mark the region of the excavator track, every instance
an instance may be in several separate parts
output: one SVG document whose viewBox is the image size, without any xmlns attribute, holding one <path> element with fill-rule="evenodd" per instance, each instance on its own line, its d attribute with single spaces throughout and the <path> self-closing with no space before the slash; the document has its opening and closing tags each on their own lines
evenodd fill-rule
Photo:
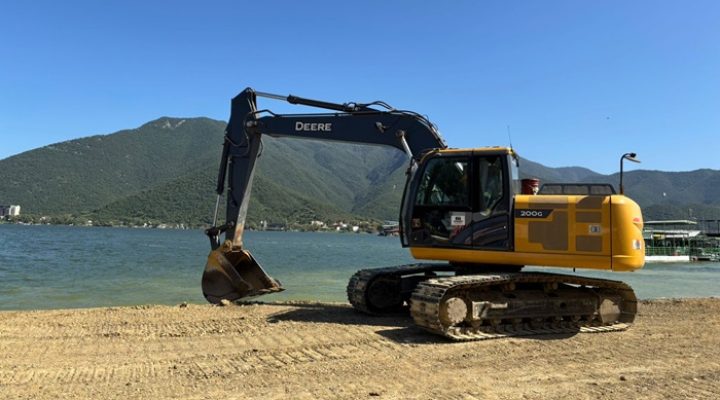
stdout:
<svg viewBox="0 0 720 400">
<path fill-rule="evenodd" d="M 632 289 L 625 283 L 610 280 L 587 278 L 568 275 L 529 272 L 522 273 L 480 274 L 443 277 L 420 282 L 412 293 L 410 312 L 417 325 L 431 332 L 459 341 L 495 339 L 504 337 L 587 332 L 603 332 L 623 330 L 631 326 L 637 311 L 637 299 Z"/>
<path fill-rule="evenodd" d="M 412 291 L 420 281 L 426 280 L 437 276 L 435 272 L 453 271 L 453 267 L 447 264 L 408 264 L 396 266 L 358 270 L 351 278 L 347 287 L 347 298 L 354 308 L 368 314 L 380 314 L 395 313 L 403 311 Z"/>
</svg>

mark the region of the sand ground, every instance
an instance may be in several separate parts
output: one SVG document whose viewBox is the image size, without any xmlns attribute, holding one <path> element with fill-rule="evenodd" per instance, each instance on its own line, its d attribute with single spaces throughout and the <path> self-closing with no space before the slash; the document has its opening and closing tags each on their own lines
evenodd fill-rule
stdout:
<svg viewBox="0 0 720 400">
<path fill-rule="evenodd" d="M 673 399 L 678 398 L 720 399 L 720 299 L 643 301 L 635 325 L 626 332 L 507 339 L 456 344 L 414 328 L 409 317 L 367 317 L 342 304 L 272 304 L 217 307 L 208 305 L 131 307 L 0 313 L 0 399 L 122 398 L 239 399 L 389 398 L 414 399 Z"/>
</svg>

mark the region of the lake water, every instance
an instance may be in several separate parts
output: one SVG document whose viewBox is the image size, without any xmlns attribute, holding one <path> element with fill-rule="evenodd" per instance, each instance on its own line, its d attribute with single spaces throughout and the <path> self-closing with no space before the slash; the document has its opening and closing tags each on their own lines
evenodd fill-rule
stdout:
<svg viewBox="0 0 720 400">
<path fill-rule="evenodd" d="M 0 310 L 66 308 L 150 304 L 205 303 L 199 286 L 209 248 L 209 242 L 202 231 L 50 226 L 29 226 L 0 224 Z M 360 234 L 273 232 L 246 232 L 245 244 L 268 273 L 281 281 L 287 290 L 282 293 L 264 296 L 264 300 L 291 300 L 346 301 L 345 287 L 350 276 L 360 268 L 387 266 L 414 262 L 397 238 Z M 686 264 L 649 264 L 642 270 L 631 273 L 611 273 L 577 270 L 578 275 L 606 278 L 625 281 L 633 287 L 640 298 L 720 296 L 720 263 L 690 263 Z M 555 272 L 572 274 L 572 270 L 550 269 Z"/>
</svg>

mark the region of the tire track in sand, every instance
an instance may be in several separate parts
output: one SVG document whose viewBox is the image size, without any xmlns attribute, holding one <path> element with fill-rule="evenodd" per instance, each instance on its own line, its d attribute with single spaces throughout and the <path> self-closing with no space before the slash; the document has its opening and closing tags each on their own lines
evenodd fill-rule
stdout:
<svg viewBox="0 0 720 400">
<path fill-rule="evenodd" d="M 268 368 L 284 368 L 298 365 L 366 357 L 370 354 L 384 354 L 402 351 L 399 345 L 376 334 L 370 329 L 353 326 L 343 326 L 329 337 L 318 336 L 310 332 L 288 332 L 284 330 L 248 337 L 228 337 L 226 342 L 219 347 L 214 339 L 212 348 L 205 345 L 206 338 L 202 336 L 187 338 L 185 342 L 174 341 L 159 343 L 155 341 L 136 344 L 117 338 L 104 341 L 104 345 L 82 348 L 84 341 L 74 338 L 39 347 L 22 349 L 23 357 L 41 358 L 53 349 L 62 348 L 61 353 L 81 355 L 81 360 L 74 360 L 73 365 L 58 359 L 47 365 L 30 369 L 1 369 L 0 374 L 0 387 L 39 384 L 85 385 L 106 384 L 119 381 L 136 382 L 172 379 L 209 379 L 228 376 Z M 152 360 L 143 356 L 154 352 Z M 107 357 L 124 354 L 114 360 Z"/>
</svg>

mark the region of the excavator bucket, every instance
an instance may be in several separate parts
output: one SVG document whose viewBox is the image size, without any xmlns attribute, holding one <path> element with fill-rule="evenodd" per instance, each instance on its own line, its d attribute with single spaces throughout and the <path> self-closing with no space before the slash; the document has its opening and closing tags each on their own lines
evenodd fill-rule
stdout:
<svg viewBox="0 0 720 400">
<path fill-rule="evenodd" d="M 223 245 L 210 252 L 202 279 L 202 288 L 205 298 L 211 303 L 217 304 L 225 299 L 231 301 L 239 300 L 271 293 L 283 291 L 284 289 L 279 282 L 267 274 L 247 250 L 233 250 L 230 242 L 226 241 Z"/>
</svg>

